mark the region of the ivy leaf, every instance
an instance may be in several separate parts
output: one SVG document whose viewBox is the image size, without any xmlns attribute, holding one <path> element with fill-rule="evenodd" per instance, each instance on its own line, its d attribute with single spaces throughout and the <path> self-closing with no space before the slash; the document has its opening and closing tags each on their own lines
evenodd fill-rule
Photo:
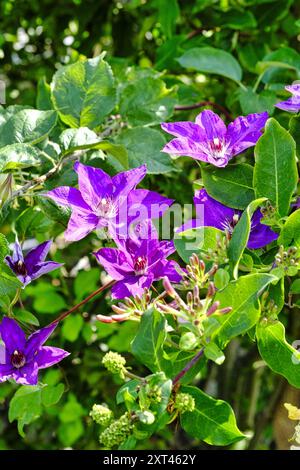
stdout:
<svg viewBox="0 0 300 470">
<path fill-rule="evenodd" d="M 237 209 L 243 209 L 255 198 L 252 181 L 253 181 L 253 167 L 245 163 L 239 164 L 229 165 L 225 168 L 209 167 L 202 168 L 201 172 L 203 180 L 203 184 L 209 195 L 218 201 L 227 206 Z"/>
<path fill-rule="evenodd" d="M 285 336 L 285 330 L 284 326 L 281 322 L 277 321 L 273 323 L 262 321 L 257 325 L 256 332 L 257 342 L 259 351 L 262 358 L 272 370 L 272 371 L 285 377 L 291 385 L 297 388 L 300 388 L 300 352 L 287 342 Z"/>
<path fill-rule="evenodd" d="M 253 180 L 256 198 L 265 197 L 269 199 L 274 205 L 281 216 L 287 215 L 290 209 L 291 198 L 296 188 L 298 175 L 297 170 L 295 147 L 295 142 L 288 132 L 272 117 L 267 122 L 263 136 L 260 138 L 255 148 L 255 157 L 254 178 Z"/>
<path fill-rule="evenodd" d="M 54 106 L 63 122 L 71 127 L 89 127 L 93 129 L 99 126 L 107 115 L 112 111 L 116 103 L 116 89 L 113 75 L 110 66 L 103 60 L 102 55 L 92 59 L 80 60 L 73 64 L 60 68 L 54 76 L 51 85 L 52 101 Z"/>
<path fill-rule="evenodd" d="M 238 275 L 238 271 L 239 265 L 241 259 L 248 242 L 251 229 L 251 220 L 252 216 L 255 211 L 266 199 L 262 198 L 251 202 L 243 213 L 234 230 L 228 247 L 228 254 L 230 263 L 234 278 L 237 279 Z"/>
<path fill-rule="evenodd" d="M 195 399 L 195 410 L 191 412 L 186 412 L 181 415 L 181 424 L 184 430 L 190 435 L 195 438 L 200 439 L 207 443 L 212 445 L 225 446 L 245 438 L 245 437 L 239 430 L 236 424 L 236 420 L 232 409 L 228 403 L 222 400 L 218 400 L 206 394 L 202 391 L 195 387 L 185 386 L 180 389 L 181 392 L 190 394 Z"/>
<path fill-rule="evenodd" d="M 179 63 L 182 67 L 195 70 L 201 72 L 205 72 L 220 75 L 231 79 L 235 81 L 240 82 L 242 78 L 242 70 L 236 59 L 229 53 L 223 50 L 205 46 L 206 47 L 188 49 L 181 57 L 177 59 Z"/>
<path fill-rule="evenodd" d="M 238 280 L 230 282 L 221 292 L 216 292 L 215 301 L 220 301 L 220 308 L 228 307 L 232 307 L 232 312 L 219 316 L 214 316 L 221 326 L 214 332 L 214 339 L 218 339 L 219 345 L 224 346 L 234 337 L 243 334 L 255 325 L 259 318 L 260 312 L 260 306 L 258 302 L 258 298 L 263 291 L 271 282 L 276 281 L 277 278 L 269 274 L 264 274 L 256 273 L 240 277 Z"/>
<path fill-rule="evenodd" d="M 131 349 L 134 356 L 143 364 L 153 372 L 155 372 L 163 370 L 162 360 L 163 356 L 163 347 L 166 337 L 166 332 L 167 322 L 163 315 L 159 312 L 153 309 L 149 309 L 143 314 L 137 334 L 131 345 Z"/>
</svg>

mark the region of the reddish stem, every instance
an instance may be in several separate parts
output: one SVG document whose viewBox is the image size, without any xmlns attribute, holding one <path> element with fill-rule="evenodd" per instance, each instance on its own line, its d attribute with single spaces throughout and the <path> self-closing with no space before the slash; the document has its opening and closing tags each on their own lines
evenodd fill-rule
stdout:
<svg viewBox="0 0 300 470">
<path fill-rule="evenodd" d="M 114 280 L 113 280 L 102 286 L 88 296 L 79 303 L 74 306 L 69 310 L 63 313 L 59 316 L 53 321 L 50 324 L 58 323 L 64 319 L 70 314 L 72 313 L 92 299 L 94 297 L 112 286 L 115 282 Z"/>
<path fill-rule="evenodd" d="M 218 110 L 225 115 L 228 120 L 232 121 L 234 119 L 233 118 L 228 110 L 221 105 L 218 105 L 220 104 L 209 101 L 203 101 L 190 105 L 178 105 L 174 107 L 174 110 L 177 111 L 191 110 L 199 108 L 206 106 L 210 106 Z"/>
<path fill-rule="evenodd" d="M 202 348 L 191 360 L 175 377 L 173 380 L 173 386 L 175 386 L 188 371 L 195 365 L 202 356 L 204 352 L 204 348 Z"/>
</svg>

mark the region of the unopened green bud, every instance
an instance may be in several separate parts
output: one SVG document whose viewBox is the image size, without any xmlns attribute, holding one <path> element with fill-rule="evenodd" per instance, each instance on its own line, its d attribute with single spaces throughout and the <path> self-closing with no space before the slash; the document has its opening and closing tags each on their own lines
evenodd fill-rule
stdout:
<svg viewBox="0 0 300 470">
<path fill-rule="evenodd" d="M 109 371 L 113 374 L 117 374 L 121 376 L 121 378 L 124 378 L 125 367 L 126 361 L 120 354 L 111 351 L 107 353 L 106 353 L 102 360 L 102 363 L 104 366 Z"/>
<path fill-rule="evenodd" d="M 162 398 L 162 396 L 161 389 L 157 386 L 155 386 L 151 388 L 151 389 L 148 393 L 148 397 L 151 402 L 156 403 L 160 403 Z"/>
<path fill-rule="evenodd" d="M 197 339 L 193 332 L 187 332 L 183 334 L 180 339 L 179 344 L 180 349 L 187 351 L 190 350 L 194 349 L 197 345 Z"/>
<path fill-rule="evenodd" d="M 193 397 L 190 394 L 186 393 L 179 393 L 176 395 L 175 404 L 175 408 L 181 413 L 188 411 L 192 412 L 195 408 L 195 401 Z"/>
<path fill-rule="evenodd" d="M 153 413 L 149 411 L 137 411 L 136 413 L 138 417 L 139 420 L 144 424 L 150 425 L 154 423 L 155 419 L 155 417 Z"/>
<path fill-rule="evenodd" d="M 100 435 L 99 439 L 105 448 L 112 448 L 116 446 L 120 446 L 127 438 L 131 433 L 133 429 L 133 425 L 131 421 L 130 415 L 128 412 L 123 415 L 117 420 L 113 421 Z"/>
<path fill-rule="evenodd" d="M 98 424 L 102 426 L 108 426 L 112 420 L 113 416 L 113 414 L 111 410 L 106 406 L 95 404 L 94 404 L 92 409 L 90 413 L 90 415 L 94 421 Z"/>
</svg>

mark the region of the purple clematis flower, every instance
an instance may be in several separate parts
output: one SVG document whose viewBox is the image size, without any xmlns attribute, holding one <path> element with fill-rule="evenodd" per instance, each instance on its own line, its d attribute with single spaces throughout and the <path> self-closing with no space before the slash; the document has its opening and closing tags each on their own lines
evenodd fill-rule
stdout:
<svg viewBox="0 0 300 470">
<path fill-rule="evenodd" d="M 209 110 L 205 110 L 196 117 L 195 123 L 189 122 L 162 123 L 161 126 L 165 131 L 175 136 L 176 138 L 167 143 L 162 151 L 176 155 L 189 156 L 195 159 L 210 163 L 218 167 L 225 167 L 232 158 L 252 146 L 254 146 L 261 135 L 261 130 L 263 129 L 268 118 L 267 112 L 253 114 L 238 117 L 231 123 L 227 127 L 217 114 Z"/>
<path fill-rule="evenodd" d="M 141 218 L 158 218 L 166 211 L 173 201 L 151 191 L 142 189 L 135 189 L 138 183 L 145 177 L 147 169 L 145 165 L 118 174 L 112 177 L 102 170 L 76 162 L 74 168 L 78 175 L 79 189 L 63 186 L 48 192 L 46 196 L 63 206 L 68 206 L 72 208 L 72 213 L 65 236 L 68 241 L 78 241 L 94 230 L 107 227 L 112 237 L 123 235 L 127 236 L 127 228 L 132 220 L 140 214 Z"/>
<path fill-rule="evenodd" d="M 181 278 L 179 265 L 174 261 L 165 259 L 170 255 L 175 252 L 174 242 L 170 241 L 159 241 L 157 233 L 151 221 L 146 221 L 137 227 L 136 234 L 126 239 L 116 239 L 117 248 L 102 248 L 94 253 L 98 261 L 112 278 L 117 281 L 112 288 L 112 297 L 119 299 L 135 295 L 142 295 L 145 288 L 149 288 L 153 282 L 167 276 L 171 282 L 179 282 Z"/>
<path fill-rule="evenodd" d="M 58 324 L 53 324 L 39 330 L 32 334 L 26 339 L 25 334 L 16 321 L 8 317 L 4 317 L 0 325 L 0 333 L 4 346 L 0 346 L 0 383 L 12 378 L 18 383 L 24 385 L 36 385 L 38 382 L 38 373 L 39 369 L 47 368 L 59 362 L 70 354 L 59 348 L 47 346 L 43 346 Z"/>
<path fill-rule="evenodd" d="M 52 242 L 51 240 L 45 242 L 30 250 L 24 258 L 21 247 L 17 238 L 16 239 L 12 256 L 6 256 L 5 261 L 6 263 L 22 283 L 24 287 L 30 283 L 33 280 L 41 276 L 62 266 L 62 264 L 51 261 L 44 261 L 50 249 Z"/>
<path fill-rule="evenodd" d="M 285 89 L 291 93 L 292 93 L 292 97 L 285 101 L 280 102 L 275 105 L 277 108 L 293 113 L 298 113 L 300 110 L 300 84 L 296 84 L 294 85 L 290 85 L 285 87 Z"/>
<path fill-rule="evenodd" d="M 208 195 L 205 189 L 202 189 L 195 192 L 194 203 L 196 207 L 201 205 L 204 209 L 203 216 L 189 221 L 175 231 L 179 233 L 189 229 L 202 227 L 203 226 L 210 226 L 232 234 L 232 233 L 242 214 L 242 211 L 230 208 L 217 201 Z M 259 209 L 254 212 L 251 221 L 251 230 L 247 246 L 250 249 L 257 249 L 265 246 L 278 238 L 278 234 L 272 231 L 268 226 L 263 224 L 260 222 L 263 215 Z"/>
</svg>

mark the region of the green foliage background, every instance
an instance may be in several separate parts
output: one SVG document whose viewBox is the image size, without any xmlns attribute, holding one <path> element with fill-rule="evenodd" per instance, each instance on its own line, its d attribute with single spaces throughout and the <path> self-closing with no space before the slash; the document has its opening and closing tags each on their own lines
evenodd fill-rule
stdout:
<svg viewBox="0 0 300 470">
<path fill-rule="evenodd" d="M 61 65 L 74 64 L 79 58 L 99 56 L 104 50 L 117 80 L 121 115 L 125 116 L 130 128 L 115 136 L 114 145 L 123 145 L 128 149 L 128 165 L 133 167 L 149 159 L 152 174 L 147 177 L 145 186 L 163 193 L 181 203 L 192 201 L 193 184 L 199 175 L 197 168 L 190 159 L 176 161 L 177 172 L 171 160 L 159 152 L 166 138 L 159 130 L 158 123 L 175 115 L 177 120 L 193 119 L 199 110 L 174 112 L 174 107 L 210 101 L 222 106 L 232 116 L 267 110 L 274 114 L 274 103 L 287 96 L 282 87 L 300 77 L 299 39 L 300 35 L 299 2 L 291 0 L 132 0 L 108 1 L 80 0 L 57 2 L 52 0 L 26 1 L 0 0 L 0 79 L 6 83 L 7 105 L 24 105 L 47 110 L 47 85 Z M 138 373 L 141 367 L 128 352 L 137 327 L 136 323 L 128 322 L 121 325 L 105 325 L 88 318 L 98 313 L 108 314 L 110 310 L 105 299 L 101 297 L 87 305 L 84 311 L 69 317 L 55 338 L 57 344 L 73 352 L 63 365 L 43 373 L 43 382 L 49 384 L 50 393 L 33 387 L 14 396 L 14 410 L 9 417 L 12 422 L 23 409 L 24 393 L 32 393 L 32 406 L 19 426 L 19 431 L 35 417 L 42 415 L 30 424 L 23 439 L 18 434 L 17 425 L 8 423 L 8 403 L 17 388 L 10 384 L 2 384 L 0 388 L 0 449 L 54 449 L 71 446 L 78 449 L 99 449 L 97 428 L 87 416 L 94 402 L 106 402 L 114 409 L 114 396 L 121 382 L 109 375 L 101 366 L 101 357 L 108 347 L 123 354 Z M 203 371 L 200 382 L 203 390 L 231 403 L 238 418 L 240 429 L 257 429 L 263 421 L 263 427 L 253 447 L 266 449 L 275 447 L 271 416 L 264 414 L 278 387 L 278 379 L 265 368 L 259 376 L 253 366 L 259 359 L 256 347 L 248 337 L 233 340 L 227 351 L 228 360 L 222 369 L 213 364 Z M 45 324 L 66 308 L 78 302 L 99 285 L 100 270 L 89 254 L 95 241 L 92 237 L 67 246 L 53 256 L 56 261 L 63 261 L 69 273 L 81 257 L 88 257 L 91 265 L 68 278 L 50 274 L 49 281 L 42 278 L 27 288 L 24 300 L 27 312 L 35 312 Z M 54 214 L 56 209 L 39 202 L 42 212 L 29 207 L 21 200 L 0 230 L 12 241 L 11 223 L 15 221 L 19 232 L 42 240 L 45 234 L 57 235 L 66 225 L 69 214 Z M 174 448 L 207 448 L 204 444 L 172 426 L 139 446 L 149 449 Z M 102 130 L 107 124 L 105 117 L 113 108 L 108 101 L 104 117 L 97 115 L 92 125 L 88 115 L 80 125 Z M 231 194 L 233 208 L 245 208 L 254 196 L 245 193 L 245 201 L 234 200 L 234 187 Z M 119 161 L 102 163 L 117 172 L 126 159 L 117 152 Z M 76 184 L 70 165 L 64 173 L 64 184 Z M 299 325 L 284 318 L 288 335 L 299 331 Z M 287 116 L 277 110 L 276 117 L 283 126 L 288 127 Z M 165 116 L 156 116 L 157 102 L 165 105 Z M 61 116 L 62 122 L 73 125 L 76 119 L 68 114 Z M 253 412 L 253 389 L 259 381 L 259 392 Z M 208 171 L 203 176 L 206 186 L 213 181 Z M 58 176 L 50 187 L 61 185 Z M 4 132 L 0 139 L 9 139 Z M 62 383 L 67 391 L 63 395 Z M 1 146 L 12 143 L 3 141 Z"/>
</svg>

